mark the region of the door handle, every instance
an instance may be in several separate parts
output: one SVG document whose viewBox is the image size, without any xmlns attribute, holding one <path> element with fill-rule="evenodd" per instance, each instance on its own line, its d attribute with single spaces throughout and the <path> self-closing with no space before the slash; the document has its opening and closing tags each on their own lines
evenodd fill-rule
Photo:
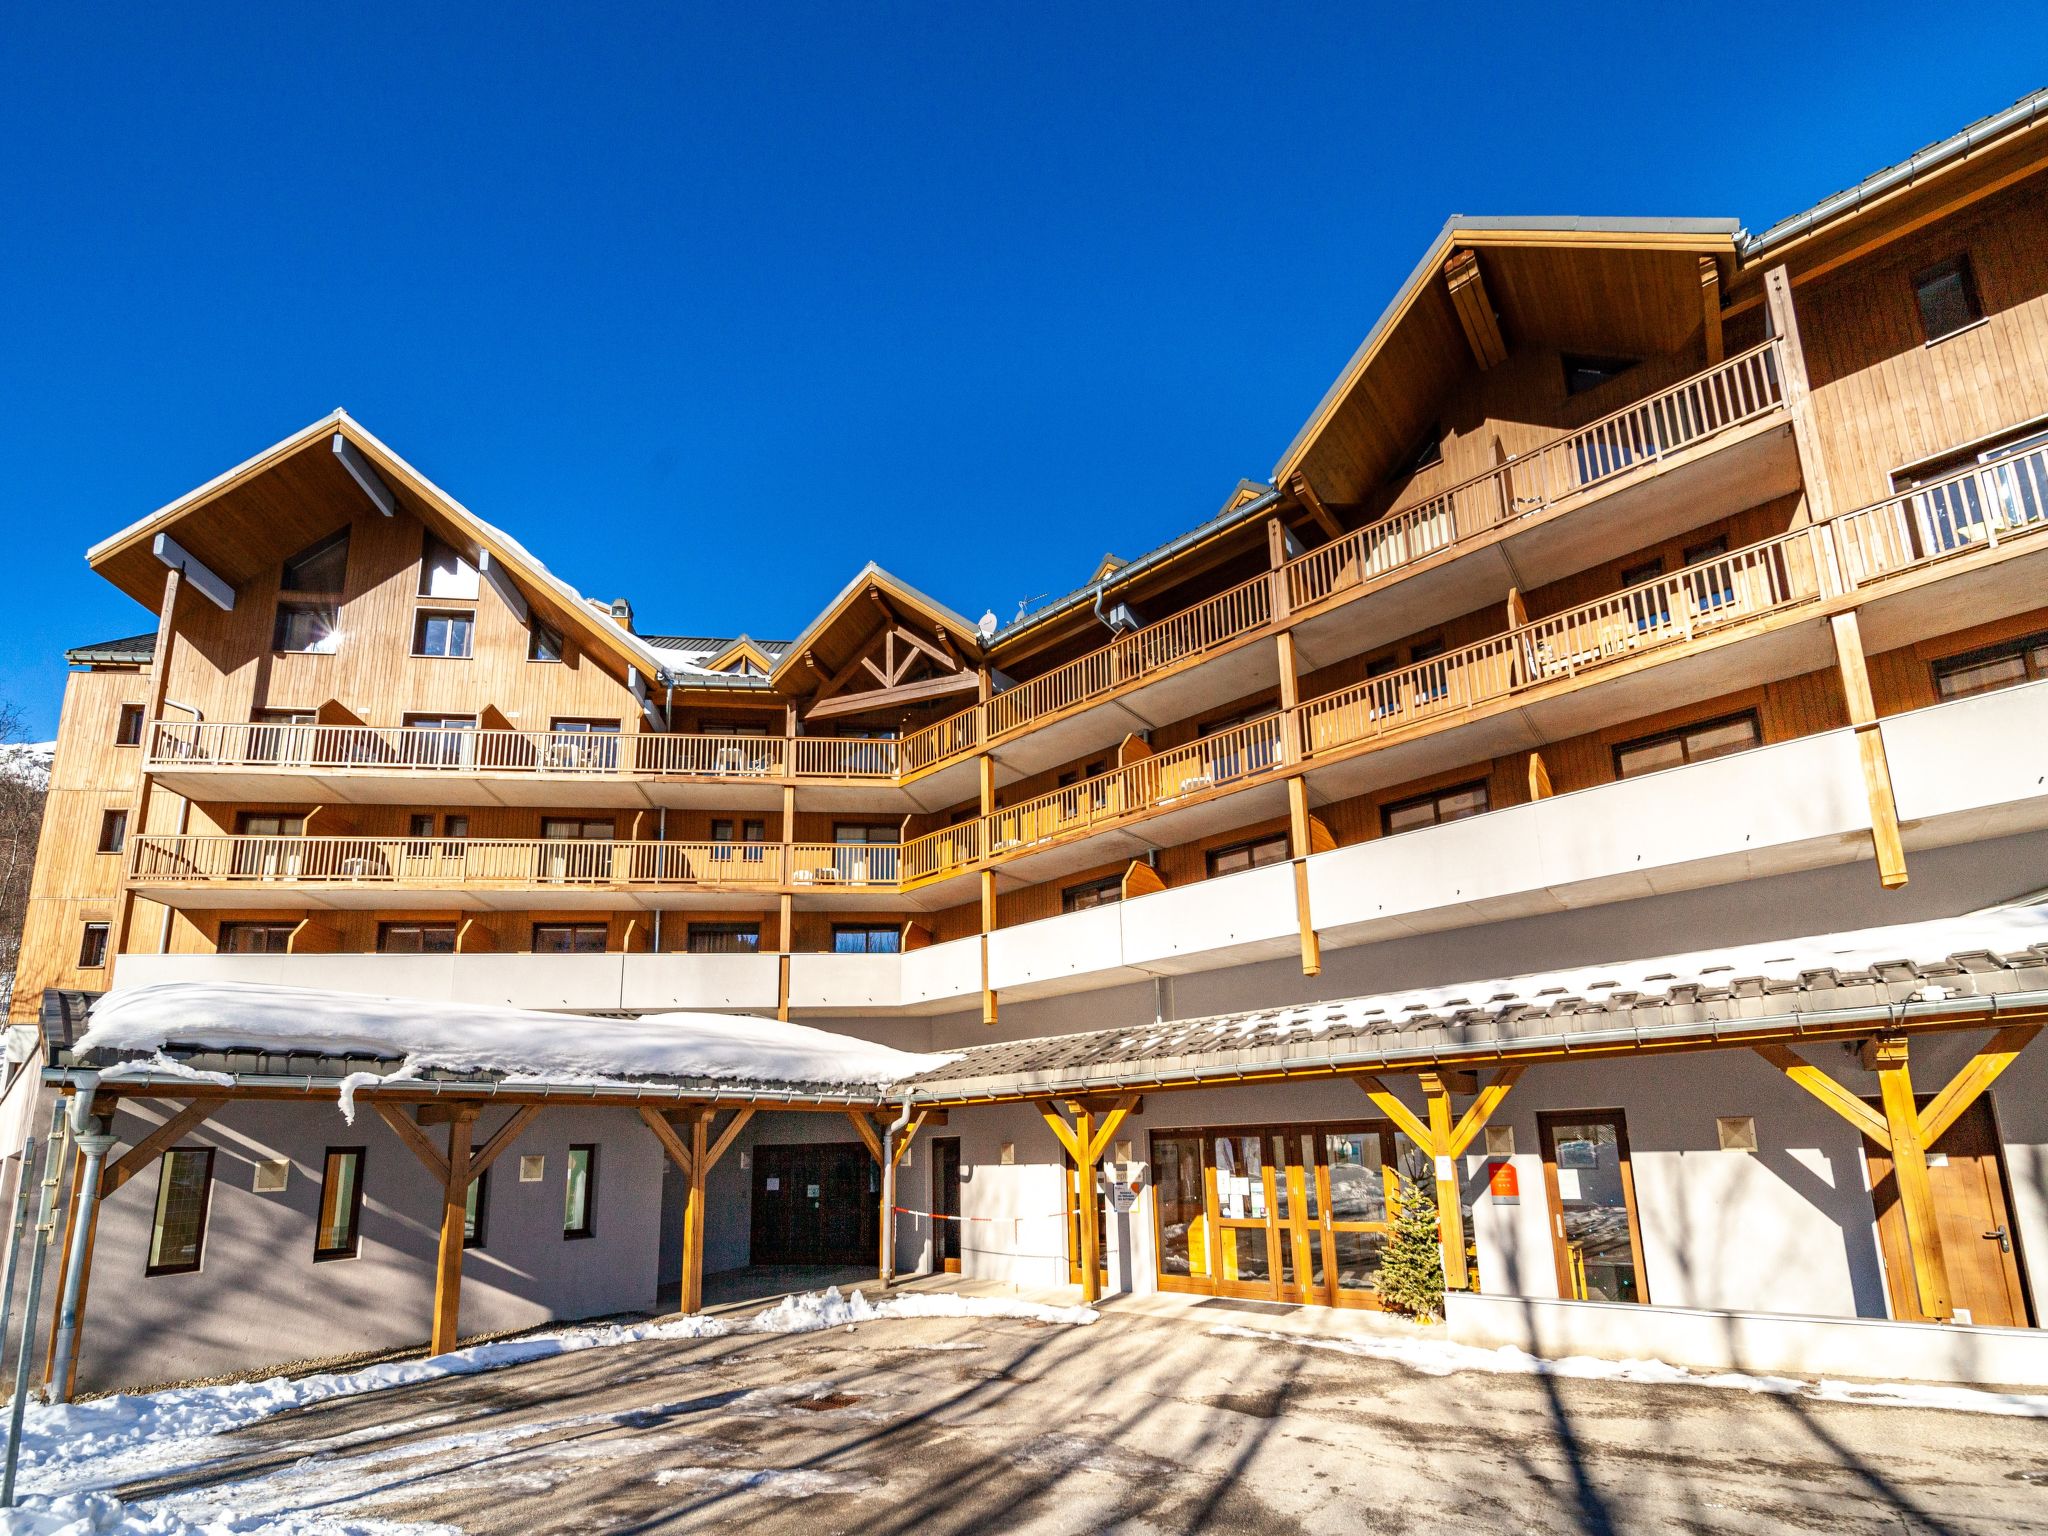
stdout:
<svg viewBox="0 0 2048 1536">
<path fill-rule="evenodd" d="M 2001 1225 L 1991 1230 L 1983 1233 L 1982 1237 L 1986 1240 L 1995 1240 L 2000 1244 L 2001 1253 L 2010 1253 L 2012 1249 L 2009 1231 L 2006 1225 Z"/>
</svg>

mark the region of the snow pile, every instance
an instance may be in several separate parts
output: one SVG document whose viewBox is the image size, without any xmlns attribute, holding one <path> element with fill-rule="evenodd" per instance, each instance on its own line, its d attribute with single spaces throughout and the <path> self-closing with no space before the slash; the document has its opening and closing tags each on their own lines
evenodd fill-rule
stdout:
<svg viewBox="0 0 2048 1536">
<path fill-rule="evenodd" d="M 1596 1005 L 1656 1006 L 1679 987 L 1727 988 L 1742 980 L 1796 984 L 1812 972 L 1866 973 L 1879 964 L 1906 961 L 1921 964 L 1943 962 L 1953 955 L 1987 951 L 2001 955 L 2048 947 L 2048 901 L 2015 904 L 1949 918 L 1596 964 L 1500 978 L 1487 978 L 1327 1002 L 1175 1021 L 1118 1036 L 1114 1046 L 1143 1055 L 1165 1054 L 1178 1044 L 1214 1047 L 1204 1036 L 1317 1034 L 1338 1028 L 1396 1029 L 1414 1019 L 1471 1014 L 1494 1018 L 1528 1008 L 1546 1008 L 1570 998 Z M 1915 994 L 1922 1001 L 1942 1001 L 1952 993 L 1931 983 Z"/>
<path fill-rule="evenodd" d="M 0 1511 L 0 1536 L 463 1536 L 453 1527 L 377 1520 L 358 1520 L 266 1514 L 228 1515 L 196 1525 L 166 1511 L 145 1512 L 105 1493 L 65 1494 L 49 1500 L 31 1498 L 12 1510 Z"/>
<path fill-rule="evenodd" d="M 947 1318 L 1005 1318 L 1083 1327 L 1096 1321 L 1100 1314 L 1087 1307 L 1058 1307 L 1002 1298 L 969 1297 L 952 1293 L 912 1293 L 891 1297 L 872 1305 L 858 1289 L 845 1299 L 835 1286 L 821 1293 L 785 1296 L 780 1303 L 745 1322 L 744 1331 L 783 1334 L 816 1331 L 882 1319 Z"/>
<path fill-rule="evenodd" d="M 1615 1361 L 1579 1356 L 1548 1360 L 1507 1345 L 1493 1350 L 1433 1338 L 1392 1335 L 1335 1337 L 1293 1334 L 1226 1324 L 1210 1328 L 1211 1335 L 1291 1345 L 1389 1361 L 1435 1377 L 1466 1371 L 1659 1385 L 1702 1386 L 1849 1404 L 1939 1409 L 2048 1420 L 2048 1395 L 2006 1393 L 1929 1384 L 1856 1382 L 1757 1375 L 1743 1372 L 1702 1373 L 1663 1361 L 1638 1359 Z"/>
<path fill-rule="evenodd" d="M 232 982 L 173 982 L 113 992 L 93 1004 L 89 1030 L 76 1042 L 79 1051 L 102 1047 L 154 1053 L 173 1043 L 200 1048 L 351 1054 L 401 1059 L 407 1077 L 429 1069 L 495 1072 L 516 1085 L 614 1084 L 645 1077 L 708 1079 L 736 1083 L 815 1083 L 878 1088 L 956 1060 L 956 1055 L 916 1054 L 806 1026 L 740 1015 L 678 1012 L 625 1020 Z M 352 1086 L 370 1086 L 381 1079 L 361 1074 Z"/>
</svg>

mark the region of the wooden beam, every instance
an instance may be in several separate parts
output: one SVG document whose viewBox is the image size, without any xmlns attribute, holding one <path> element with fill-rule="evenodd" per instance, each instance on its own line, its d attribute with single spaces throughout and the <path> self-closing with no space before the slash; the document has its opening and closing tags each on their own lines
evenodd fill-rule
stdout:
<svg viewBox="0 0 2048 1536">
<path fill-rule="evenodd" d="M 1287 487 L 1290 494 L 1300 503 L 1327 538 L 1333 541 L 1343 537 L 1345 530 L 1342 524 L 1329 510 L 1304 474 L 1297 472 L 1289 478 Z"/>
<path fill-rule="evenodd" d="M 688 1144 L 661 1112 L 651 1107 L 639 1106 L 638 1112 L 643 1121 L 653 1133 L 671 1161 L 687 1176 L 691 1170 L 691 1154 Z"/>
<path fill-rule="evenodd" d="M 1921 1143 L 1930 1148 L 1991 1085 L 2044 1027 L 2039 1024 L 2018 1024 L 2002 1028 L 1980 1049 L 1918 1113 Z"/>
<path fill-rule="evenodd" d="M 467 1114 L 459 1114 L 450 1122 L 442 1192 L 442 1220 L 439 1239 L 430 1353 L 442 1356 L 458 1346 L 459 1316 L 468 1191 L 471 1183 L 471 1140 L 477 1109 L 470 1106 Z"/>
<path fill-rule="evenodd" d="M 1082 1156 L 1083 1148 L 1062 1112 L 1050 1100 L 1036 1100 L 1034 1104 L 1064 1150 L 1079 1163 L 1083 1160 Z"/>
<path fill-rule="evenodd" d="M 414 1153 L 437 1181 L 445 1185 L 449 1175 L 448 1165 L 442 1155 L 400 1105 L 373 1100 L 372 1105 L 383 1120 Z"/>
<path fill-rule="evenodd" d="M 509 1119 L 492 1134 L 470 1159 L 470 1172 L 472 1180 L 486 1171 L 497 1158 L 513 1144 L 543 1108 L 538 1103 L 519 1107 Z"/>
<path fill-rule="evenodd" d="M 711 1110 L 690 1111 L 688 1118 L 690 1165 L 686 1175 L 687 1189 L 683 1228 L 683 1269 L 680 1300 L 683 1313 L 701 1312 L 705 1215 L 705 1190 L 710 1160 L 707 1139 Z"/>
<path fill-rule="evenodd" d="M 1806 494 L 1808 522 L 1822 522 L 1832 515 L 1833 505 L 1826 465 L 1820 453 L 1818 435 L 1811 416 L 1808 379 L 1787 269 L 1781 263 L 1765 273 L 1765 290 L 1770 334 L 1780 342 L 1780 367 L 1785 404 L 1793 426 L 1794 440 Z"/>
<path fill-rule="evenodd" d="M 1871 1042 L 1871 1062 L 1879 1076 L 1880 1096 L 1888 1129 L 1893 1176 L 1905 1223 L 1915 1295 L 1924 1318 L 1946 1322 L 1953 1314 L 1942 1237 L 1926 1159 L 1926 1147 L 1910 1076 L 1906 1036 L 1893 1034 Z"/>
<path fill-rule="evenodd" d="M 1118 1098 L 1114 1104 L 1103 1116 L 1087 1149 L 1090 1163 L 1099 1163 L 1103 1153 L 1126 1118 L 1138 1109 L 1142 1102 L 1141 1095 L 1127 1094 Z"/>
<path fill-rule="evenodd" d="M 879 1136 L 867 1112 L 851 1109 L 846 1111 L 847 1118 L 852 1123 L 871 1156 L 878 1165 L 883 1162 L 883 1153 Z"/>
<path fill-rule="evenodd" d="M 332 439 L 332 450 L 348 473 L 380 513 L 387 518 L 394 517 L 397 507 L 396 498 L 377 471 L 341 432 L 336 432 Z"/>
<path fill-rule="evenodd" d="M 194 1097 L 119 1158 L 102 1168 L 97 1197 L 103 1200 L 118 1190 L 187 1134 L 202 1124 L 227 1101 L 227 1094 Z"/>
<path fill-rule="evenodd" d="M 918 1111 L 905 1127 L 893 1149 L 892 1160 L 899 1167 L 908 1154 L 918 1133 L 925 1125 L 928 1111 Z"/>
<path fill-rule="evenodd" d="M 1453 251 L 1445 263 L 1444 274 L 1449 293 L 1461 327 L 1476 362 L 1483 371 L 1506 361 L 1507 350 L 1496 312 L 1485 287 L 1483 276 L 1476 253 L 1468 248 Z"/>
<path fill-rule="evenodd" d="M 1367 1096 L 1396 1127 L 1410 1137 L 1425 1154 L 1433 1157 L 1437 1154 L 1434 1131 L 1388 1089 L 1379 1077 L 1368 1074 L 1359 1076 L 1358 1083 Z"/>
<path fill-rule="evenodd" d="M 234 586 L 186 550 L 168 534 L 158 534 L 152 541 L 152 551 L 161 563 L 177 573 L 199 593 L 224 611 L 233 612 L 236 595 Z"/>
<path fill-rule="evenodd" d="M 478 552 L 477 565 L 479 571 L 505 605 L 522 624 L 530 624 L 532 620 L 531 612 L 525 598 L 501 563 L 488 549 Z"/>
<path fill-rule="evenodd" d="M 1895 889 L 1907 884 L 1908 878 L 1892 779 L 1867 669 L 1867 661 L 1857 614 L 1853 611 L 1831 615 L 1830 626 L 1845 703 L 1856 736 L 1870 814 L 1872 843 L 1883 888 Z"/>
<path fill-rule="evenodd" d="M 1487 1085 L 1479 1091 L 1474 1103 L 1469 1106 L 1451 1133 L 1449 1155 L 1455 1158 L 1464 1154 L 1527 1068 L 1522 1064 L 1511 1064 L 1498 1070 Z"/>
<path fill-rule="evenodd" d="M 1447 1289 L 1462 1291 L 1469 1288 L 1469 1270 L 1465 1249 L 1460 1176 L 1452 1146 L 1454 1138 L 1449 1086 L 1438 1073 L 1424 1071 L 1418 1077 L 1425 1093 L 1433 1145 L 1433 1158 L 1440 1241 Z"/>
<path fill-rule="evenodd" d="M 753 1107 L 745 1107 L 737 1110 L 715 1142 L 711 1144 L 707 1156 L 706 1173 L 716 1165 L 755 1113 Z"/>
<path fill-rule="evenodd" d="M 1798 1056 L 1788 1045 L 1763 1042 L 1750 1047 L 1760 1056 L 1784 1073 L 1789 1079 L 1853 1125 L 1881 1147 L 1890 1148 L 1890 1133 L 1886 1120 L 1853 1092 L 1825 1073 L 1822 1069 Z"/>
<path fill-rule="evenodd" d="M 1530 622 L 1525 601 L 1519 589 L 1515 587 L 1510 587 L 1506 601 L 1506 614 L 1507 626 L 1512 629 L 1525 627 Z"/>
<path fill-rule="evenodd" d="M 1701 290 L 1705 360 L 1709 367 L 1718 366 L 1724 359 L 1722 295 L 1718 260 L 1708 254 L 1697 258 Z"/>
<path fill-rule="evenodd" d="M 914 702 L 958 692 L 976 690 L 979 681 L 973 673 L 962 671 L 891 687 L 844 695 L 814 704 L 806 713 L 806 719 L 832 718 L 890 705 Z"/>
<path fill-rule="evenodd" d="M 1551 797 L 1554 792 L 1550 775 L 1540 751 L 1532 750 L 1529 755 L 1528 769 L 1529 796 L 1532 801 Z"/>
</svg>

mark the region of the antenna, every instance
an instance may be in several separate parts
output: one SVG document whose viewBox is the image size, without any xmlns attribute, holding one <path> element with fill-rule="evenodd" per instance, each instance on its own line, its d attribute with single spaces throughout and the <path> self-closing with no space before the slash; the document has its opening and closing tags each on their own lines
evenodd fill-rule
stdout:
<svg viewBox="0 0 2048 1536">
<path fill-rule="evenodd" d="M 1042 602 L 1048 594 L 1042 593 L 1033 597 L 1029 597 L 1019 600 L 1017 611 L 1011 622 L 1015 623 L 1022 619 L 1034 604 Z"/>
</svg>

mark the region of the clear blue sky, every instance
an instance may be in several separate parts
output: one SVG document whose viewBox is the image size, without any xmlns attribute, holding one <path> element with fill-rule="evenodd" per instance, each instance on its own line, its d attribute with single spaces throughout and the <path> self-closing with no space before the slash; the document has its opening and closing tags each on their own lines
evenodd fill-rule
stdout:
<svg viewBox="0 0 2048 1536">
<path fill-rule="evenodd" d="M 630 595 L 648 631 L 790 635 L 870 557 L 971 615 L 1077 585 L 1105 550 L 1131 555 L 1212 513 L 1240 476 L 1262 476 L 1449 212 L 1736 215 L 1756 230 L 2044 83 L 2048 20 L 2036 4 L 1769 8 L 1092 5 L 16 7 L 1 98 L 0 499 L 11 600 L 0 623 L 0 693 L 53 733 L 66 646 L 146 629 L 148 616 L 83 566 L 86 545 L 339 405 L 593 596 Z"/>
</svg>

